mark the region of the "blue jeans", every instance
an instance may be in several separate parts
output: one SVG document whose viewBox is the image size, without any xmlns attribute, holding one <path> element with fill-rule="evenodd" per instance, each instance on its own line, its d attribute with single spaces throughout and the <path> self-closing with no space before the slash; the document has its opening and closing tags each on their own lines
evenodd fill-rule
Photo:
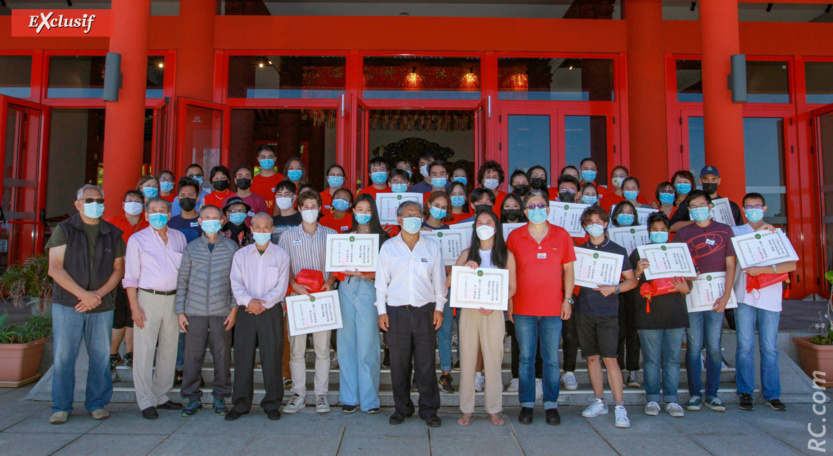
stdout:
<svg viewBox="0 0 833 456">
<path fill-rule="evenodd" d="M 185 333 L 180 332 L 178 336 L 177 353 L 175 368 L 179 371 L 184 371 L 184 360 L 185 338 Z"/>
<path fill-rule="evenodd" d="M 380 378 L 380 344 L 378 320 L 378 312 L 375 304 L 376 294 L 373 282 L 352 277 L 340 283 L 338 291 L 343 323 L 343 327 L 337 330 L 337 348 L 339 360 L 339 400 L 344 405 L 360 405 L 363 412 L 380 407 L 380 400 L 378 395 Z"/>
<path fill-rule="evenodd" d="M 514 314 L 515 333 L 519 346 L 519 398 L 521 407 L 528 408 L 534 408 L 535 402 L 535 361 L 539 338 L 543 367 L 543 398 L 545 410 L 557 408 L 560 385 L 559 354 L 559 344 L 561 336 L 562 322 L 561 317 L 543 317 Z"/>
<path fill-rule="evenodd" d="M 438 347 L 440 362 L 440 366 L 441 372 L 450 372 L 452 369 L 452 327 L 455 320 L 457 321 L 458 330 L 459 332 L 459 312 L 456 318 L 451 307 L 446 303 L 443 309 L 443 321 L 441 327 L 437 332 L 438 338 Z M 459 342 L 458 344 L 458 360 L 459 358 Z"/>
<path fill-rule="evenodd" d="M 701 359 L 701 353 L 705 342 L 706 353 L 706 374 L 705 397 L 709 399 L 716 397 L 719 385 L 722 361 L 721 352 L 721 344 L 722 328 L 724 316 L 724 312 L 705 311 L 688 313 L 690 326 L 687 331 L 687 350 L 686 365 L 690 396 L 702 396 L 703 385 L 701 379 L 702 368 Z"/>
<path fill-rule="evenodd" d="M 89 362 L 86 387 L 85 409 L 90 412 L 102 408 L 110 402 L 112 395 L 112 381 L 110 369 L 110 341 L 114 311 L 96 313 L 81 313 L 70 307 L 55 303 L 52 307 L 53 345 L 54 360 L 52 386 L 53 413 L 61 411 L 71 413 L 74 396 L 76 359 L 83 339 L 89 358 Z"/>
<path fill-rule="evenodd" d="M 735 315 L 737 336 L 738 342 L 736 356 L 736 378 L 738 394 L 752 394 L 755 385 L 754 372 L 755 368 L 754 353 L 756 324 L 758 332 L 758 340 L 760 347 L 761 369 L 761 385 L 764 399 L 768 401 L 780 398 L 780 382 L 777 347 L 776 346 L 780 312 L 765 310 L 739 303 Z"/>
<path fill-rule="evenodd" d="M 643 359 L 644 384 L 647 402 L 678 402 L 677 393 L 679 384 L 681 344 L 685 333 L 685 328 L 675 328 L 673 329 L 638 330 Z"/>
</svg>

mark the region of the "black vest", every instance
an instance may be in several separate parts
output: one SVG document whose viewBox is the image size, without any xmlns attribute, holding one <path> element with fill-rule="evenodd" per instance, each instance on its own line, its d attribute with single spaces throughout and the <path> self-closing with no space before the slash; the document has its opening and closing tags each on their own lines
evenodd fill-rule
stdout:
<svg viewBox="0 0 833 456">
<path fill-rule="evenodd" d="M 98 289 L 106 283 L 113 273 L 116 256 L 117 245 L 122 235 L 122 231 L 110 223 L 103 220 L 99 220 L 100 226 L 95 249 L 95 254 L 92 264 L 93 271 L 91 275 L 88 243 L 86 234 L 82 226 L 82 221 L 79 213 L 59 224 L 65 235 L 67 241 L 63 264 L 64 268 L 76 284 L 85 290 L 92 291 Z M 75 307 L 80 300 L 75 296 L 55 282 L 53 292 L 53 303 L 71 307 Z M 116 288 L 102 298 L 102 303 L 91 312 L 93 313 L 110 311 L 114 308 Z"/>
</svg>

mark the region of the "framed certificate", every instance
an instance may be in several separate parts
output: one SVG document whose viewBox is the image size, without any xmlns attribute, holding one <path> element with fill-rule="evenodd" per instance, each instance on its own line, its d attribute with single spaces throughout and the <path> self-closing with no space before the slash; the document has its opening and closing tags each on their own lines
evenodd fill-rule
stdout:
<svg viewBox="0 0 833 456">
<path fill-rule="evenodd" d="M 331 234 L 326 237 L 326 253 L 325 272 L 333 272 L 352 271 L 357 270 L 361 272 L 371 272 L 376 270 L 376 265 L 379 249 L 379 234 Z"/>
<path fill-rule="evenodd" d="M 293 336 L 342 328 L 342 319 L 337 290 L 319 293 L 314 293 L 309 296 L 303 295 L 288 296 L 285 300 L 286 304 L 289 334 Z"/>
<path fill-rule="evenodd" d="M 491 310 L 506 311 L 508 307 L 509 271 L 505 269 L 480 268 L 474 269 L 464 266 L 453 266 L 451 276 L 451 289 L 449 306 L 457 308 L 486 309 Z"/>
<path fill-rule="evenodd" d="M 707 311 L 711 311 L 715 302 L 725 293 L 725 272 L 717 272 L 715 273 L 705 273 L 698 276 L 693 282 L 691 292 L 686 297 L 686 302 L 689 313 Z M 725 309 L 736 308 L 737 304 L 733 290 L 730 289 L 730 298 Z"/>
<path fill-rule="evenodd" d="M 400 204 L 406 201 L 415 201 L 421 205 L 423 200 L 423 194 L 419 193 L 378 193 L 375 197 L 381 225 L 398 225 L 396 213 Z"/>
<path fill-rule="evenodd" d="M 503 223 L 502 226 L 504 239 L 505 241 L 507 240 L 510 233 L 516 229 L 527 225 L 527 223 Z"/>
<path fill-rule="evenodd" d="M 774 232 L 764 231 L 760 231 L 731 238 L 739 262 L 742 269 L 754 266 L 769 266 L 785 262 L 798 260 L 798 256 L 791 243 L 783 231 L 779 228 Z"/>
<path fill-rule="evenodd" d="M 433 239 L 439 243 L 443 261 L 446 266 L 453 265 L 456 263 L 463 250 L 470 248 L 472 231 L 469 227 L 468 229 L 446 230 L 420 231 L 420 235 L 428 239 Z"/>
<path fill-rule="evenodd" d="M 453 230 L 465 230 L 472 229 L 474 228 L 474 224 L 473 220 L 468 222 L 461 222 L 448 226 Z"/>
<path fill-rule="evenodd" d="M 553 224 L 563 228 L 573 237 L 583 237 L 585 233 L 580 220 L 582 213 L 589 205 L 577 203 L 569 203 L 550 201 L 550 211 L 548 221 Z"/>
<path fill-rule="evenodd" d="M 608 230 L 609 236 L 612 241 L 626 249 L 629 255 L 635 250 L 637 246 L 648 244 L 650 241 L 648 229 L 644 226 L 616 227 L 609 225 Z"/>
<path fill-rule="evenodd" d="M 718 222 L 726 224 L 730 226 L 736 226 L 735 221 L 731 210 L 731 206 L 728 198 L 721 198 L 712 200 L 713 206 L 711 214 L 713 219 Z"/>
<path fill-rule="evenodd" d="M 574 268 L 575 278 L 575 285 L 590 288 L 595 288 L 601 285 L 615 285 L 619 284 L 622 271 L 622 266 L 624 259 L 623 255 L 577 247 L 575 250 L 576 260 Z"/>
<path fill-rule="evenodd" d="M 662 244 L 649 244 L 637 246 L 637 250 L 641 259 L 647 259 L 649 262 L 649 268 L 644 271 L 646 280 L 652 280 L 660 278 L 685 277 L 692 278 L 697 277 L 696 269 L 687 244 L 683 243 L 666 243 Z"/>
<path fill-rule="evenodd" d="M 647 226 L 647 221 L 649 216 L 654 213 L 659 211 L 657 209 L 638 207 L 636 208 L 637 214 L 637 221 L 640 226 Z"/>
</svg>

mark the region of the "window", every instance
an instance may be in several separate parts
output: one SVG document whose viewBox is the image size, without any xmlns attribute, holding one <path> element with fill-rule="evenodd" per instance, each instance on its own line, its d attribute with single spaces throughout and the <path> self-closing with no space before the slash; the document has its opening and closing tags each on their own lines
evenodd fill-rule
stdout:
<svg viewBox="0 0 833 456">
<path fill-rule="evenodd" d="M 786 3 L 738 3 L 738 16 L 740 22 L 799 22 L 803 23 L 816 22 L 830 22 L 833 18 L 833 14 L 831 14 L 827 4 L 818 3 L 814 4 Z"/>
<path fill-rule="evenodd" d="M 3 68 L 0 72 L 0 94 L 20 98 L 27 98 L 31 96 L 31 80 L 32 56 L 26 56 L 4 55 L 0 57 L 0 68 Z"/>
<path fill-rule="evenodd" d="M 765 222 L 775 225 L 787 225 L 787 215 L 786 186 L 784 157 L 783 118 L 744 118 L 744 139 L 746 178 L 747 192 L 754 192 L 761 193 L 765 198 L 768 209 L 765 215 Z"/>
<path fill-rule="evenodd" d="M 337 98 L 344 93 L 346 85 L 345 69 L 346 57 L 331 56 L 230 56 L 228 68 L 228 98 Z"/>
<path fill-rule="evenodd" d="M 614 80 L 613 61 L 608 59 L 532 58 L 498 58 L 498 69 L 499 100 L 573 101 L 614 101 Z"/>
<path fill-rule="evenodd" d="M 790 103 L 788 68 L 787 62 L 764 61 L 747 61 L 747 81 L 748 103 Z"/>
<path fill-rule="evenodd" d="M 369 99 L 429 99 L 480 100 L 481 93 L 480 58 L 458 57 L 427 57 L 393 56 L 391 57 L 364 57 L 363 97 Z"/>
<path fill-rule="evenodd" d="M 510 173 L 516 169 L 526 171 L 533 166 L 538 165 L 545 167 L 548 176 L 552 175 L 551 171 L 550 116 L 546 115 L 507 115 L 508 149 L 508 169 Z"/>
<path fill-rule="evenodd" d="M 701 60 L 676 60 L 676 67 L 677 95 L 677 102 L 701 102 L 703 101 Z"/>
<path fill-rule="evenodd" d="M 47 93 L 47 98 L 103 98 L 105 63 L 106 59 L 104 55 L 84 56 L 73 56 L 55 55 L 49 57 L 49 71 Z M 165 63 L 164 56 L 148 56 L 147 73 L 146 79 L 147 83 L 146 98 L 163 98 L 163 90 Z"/>
<path fill-rule="evenodd" d="M 805 62 L 805 69 L 806 95 L 806 103 L 811 104 L 826 104 L 833 103 L 833 78 L 830 77 L 833 75 L 833 62 Z"/>
</svg>

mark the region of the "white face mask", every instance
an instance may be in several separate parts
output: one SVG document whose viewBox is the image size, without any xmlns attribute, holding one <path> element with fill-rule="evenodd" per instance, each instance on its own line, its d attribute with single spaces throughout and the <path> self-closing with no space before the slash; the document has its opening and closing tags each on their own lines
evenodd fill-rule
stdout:
<svg viewBox="0 0 833 456">
<path fill-rule="evenodd" d="M 422 176 L 426 177 L 430 176 L 429 175 L 428 165 L 427 164 L 425 165 L 420 166 L 420 172 Z"/>
<path fill-rule="evenodd" d="M 495 228 L 487 225 L 481 225 L 476 228 L 476 233 L 479 239 L 483 241 L 490 239 L 495 235 Z"/>
<path fill-rule="evenodd" d="M 494 190 L 498 187 L 499 183 L 499 179 L 484 179 L 484 185 L 487 189 Z"/>
<path fill-rule="evenodd" d="M 279 197 L 277 198 L 276 199 L 276 203 L 280 210 L 286 210 L 292 207 L 294 198 L 290 197 Z"/>
<path fill-rule="evenodd" d="M 301 215 L 304 222 L 309 223 L 313 223 L 317 222 L 318 218 L 319 212 L 318 210 L 303 210 L 302 212 L 301 210 Z"/>
<path fill-rule="evenodd" d="M 141 214 L 143 210 L 143 205 L 139 202 L 124 202 L 123 205 L 125 213 L 129 215 L 134 216 Z"/>
</svg>

